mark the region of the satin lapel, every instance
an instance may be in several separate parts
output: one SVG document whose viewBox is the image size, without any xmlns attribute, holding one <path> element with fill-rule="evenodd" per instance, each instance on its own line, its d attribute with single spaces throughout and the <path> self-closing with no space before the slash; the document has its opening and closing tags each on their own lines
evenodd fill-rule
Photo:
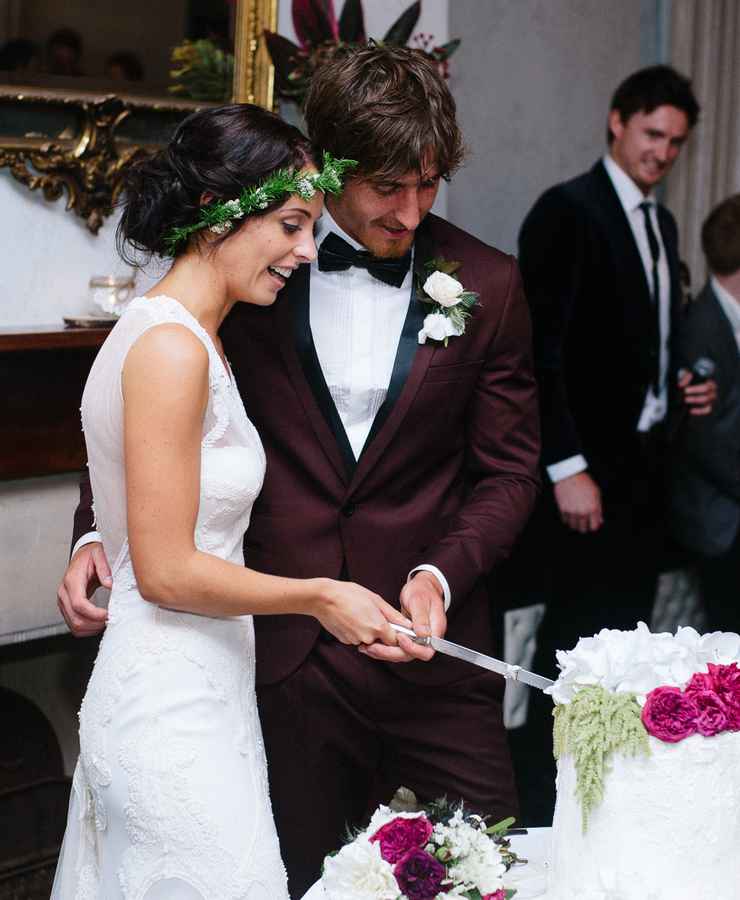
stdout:
<svg viewBox="0 0 740 900">
<path fill-rule="evenodd" d="M 279 341 L 282 353 L 292 381 L 321 446 L 343 481 L 348 481 L 355 466 L 354 457 L 324 378 L 316 352 L 310 328 L 310 265 L 301 265 L 291 277 L 279 298 L 276 313 L 276 325 L 279 330 Z"/>
<path fill-rule="evenodd" d="M 397 430 L 419 389 L 436 348 L 434 344 L 419 345 L 418 337 L 426 312 L 424 305 L 417 297 L 416 282 L 423 273 L 423 264 L 437 255 L 427 228 L 422 225 L 417 233 L 414 256 L 414 274 L 409 305 L 402 331 L 386 398 L 376 416 L 360 456 L 350 487 L 355 487 L 373 467 Z"/>
<path fill-rule="evenodd" d="M 645 315 L 649 316 L 649 324 L 652 324 L 652 306 L 651 291 L 643 263 L 628 220 L 615 189 L 602 162 L 598 162 L 592 171 L 598 195 L 595 199 L 594 211 L 605 225 L 604 232 L 612 248 L 613 259 L 618 261 L 618 273 L 627 281 L 629 288 L 625 293 L 625 298 L 636 297 Z"/>
</svg>

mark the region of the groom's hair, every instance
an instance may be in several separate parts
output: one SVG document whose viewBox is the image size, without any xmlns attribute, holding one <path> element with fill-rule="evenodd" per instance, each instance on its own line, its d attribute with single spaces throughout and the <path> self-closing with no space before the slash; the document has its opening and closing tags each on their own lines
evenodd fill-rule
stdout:
<svg viewBox="0 0 740 900">
<path fill-rule="evenodd" d="M 304 107 L 305 118 L 311 140 L 319 148 L 339 157 L 355 159 L 359 164 L 356 175 L 383 179 L 422 170 L 431 163 L 436 165 L 442 177 L 449 178 L 459 166 L 464 155 L 462 135 L 456 119 L 456 105 L 437 64 L 421 51 L 404 47 L 370 45 L 341 48 L 314 74 Z"/>
<path fill-rule="evenodd" d="M 692 89 L 691 81 L 668 65 L 656 65 L 639 70 L 632 74 L 619 85 L 611 100 L 610 109 L 618 112 L 622 122 L 626 123 L 633 114 L 640 112 L 649 114 L 661 106 L 672 106 L 684 112 L 687 117 L 689 128 L 693 128 L 698 119 L 700 108 Z M 607 128 L 607 140 L 610 145 L 614 138 L 611 129 Z"/>
</svg>

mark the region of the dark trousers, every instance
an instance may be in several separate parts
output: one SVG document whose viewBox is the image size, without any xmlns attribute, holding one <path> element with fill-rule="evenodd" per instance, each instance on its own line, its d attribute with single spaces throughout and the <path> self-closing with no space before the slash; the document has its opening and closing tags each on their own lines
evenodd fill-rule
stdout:
<svg viewBox="0 0 740 900">
<path fill-rule="evenodd" d="M 292 898 L 300 898 L 319 877 L 325 855 L 341 846 L 348 827 L 364 824 L 378 803 L 387 803 L 400 785 L 412 789 L 422 802 L 444 796 L 463 799 L 475 810 L 499 819 L 519 812 L 502 712 L 503 678 L 473 669 L 469 678 L 439 687 L 420 686 L 399 678 L 392 668 L 364 657 L 354 649 L 328 639 L 319 641 L 304 664 L 284 682 L 259 688 L 258 700 L 267 754 L 272 803 Z"/>
<path fill-rule="evenodd" d="M 661 430 L 636 437 L 628 465 L 603 488 L 604 525 L 595 533 L 577 534 L 561 522 L 551 490 L 547 490 L 525 542 L 516 553 L 534 567 L 538 564 L 544 570 L 542 598 L 546 604 L 546 612 L 538 632 L 533 670 L 548 677 L 557 678 L 556 651 L 573 649 L 580 637 L 592 636 L 603 628 L 630 630 L 641 620 L 649 624 L 654 603 L 658 577 L 663 566 L 666 551 L 663 478 L 664 456 Z M 538 691 L 530 691 L 527 723 L 511 737 L 524 823 L 530 825 L 551 825 L 555 796 L 555 765 L 552 753 L 552 699 Z"/>
<path fill-rule="evenodd" d="M 732 546 L 724 554 L 714 557 L 701 556 L 698 560 L 698 569 L 702 598 L 707 616 L 707 631 L 719 630 L 740 633 L 740 530 Z"/>
</svg>

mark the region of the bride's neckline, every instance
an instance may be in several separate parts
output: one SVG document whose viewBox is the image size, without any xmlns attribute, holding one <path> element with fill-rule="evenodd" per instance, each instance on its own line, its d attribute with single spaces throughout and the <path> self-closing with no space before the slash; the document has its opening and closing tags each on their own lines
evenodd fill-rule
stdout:
<svg viewBox="0 0 740 900">
<path fill-rule="evenodd" d="M 193 314 L 187 308 L 179 299 L 167 294 L 162 293 L 151 296 L 141 295 L 134 298 L 131 302 L 140 301 L 143 303 L 149 303 L 159 301 L 167 301 L 176 304 L 195 325 L 199 333 L 205 338 L 218 359 L 229 384 L 234 385 L 234 376 L 228 358 L 220 353 L 212 337 Z"/>
</svg>

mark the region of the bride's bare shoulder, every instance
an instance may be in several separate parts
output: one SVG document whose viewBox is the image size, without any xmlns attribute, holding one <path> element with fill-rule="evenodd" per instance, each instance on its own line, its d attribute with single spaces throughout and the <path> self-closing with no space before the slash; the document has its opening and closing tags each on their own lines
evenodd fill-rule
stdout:
<svg viewBox="0 0 740 900">
<path fill-rule="evenodd" d="M 178 323 L 167 322 L 152 326 L 136 339 L 128 351 L 123 368 L 124 385 L 132 379 L 142 377 L 146 379 L 153 390 L 157 384 L 174 383 L 183 387 L 185 382 L 189 383 L 207 381 L 208 376 L 209 358 L 208 351 L 202 340 L 186 326 Z"/>
</svg>

